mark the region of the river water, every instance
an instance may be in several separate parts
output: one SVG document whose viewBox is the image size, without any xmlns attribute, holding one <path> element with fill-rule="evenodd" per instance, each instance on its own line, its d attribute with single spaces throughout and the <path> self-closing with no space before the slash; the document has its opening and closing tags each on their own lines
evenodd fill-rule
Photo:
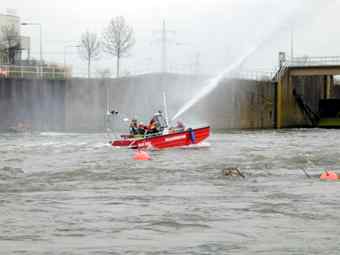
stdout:
<svg viewBox="0 0 340 255">
<path fill-rule="evenodd" d="M 333 130 L 307 129 L 276 131 L 237 131 L 213 135 L 204 146 L 188 149 L 178 149 L 149 152 L 153 160 L 146 162 L 132 161 L 133 150 L 111 148 L 107 143 L 108 138 L 101 134 L 71 134 L 51 133 L 29 134 L 0 134 L 0 254 L 206 254 L 340 254 L 340 199 L 339 194 L 340 182 L 320 182 L 317 176 L 325 169 L 340 169 L 340 132 Z M 223 168 L 238 166 L 247 178 L 227 177 L 222 174 Z M 301 169 L 305 169 L 313 178 L 308 178 Z"/>
</svg>

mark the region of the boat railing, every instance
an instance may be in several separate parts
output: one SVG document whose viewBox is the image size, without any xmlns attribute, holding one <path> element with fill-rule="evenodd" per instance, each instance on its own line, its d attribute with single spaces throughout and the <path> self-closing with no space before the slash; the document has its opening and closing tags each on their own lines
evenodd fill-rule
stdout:
<svg viewBox="0 0 340 255">
<path fill-rule="evenodd" d="M 171 128 L 169 129 L 165 129 L 159 132 L 151 133 L 149 133 L 145 132 L 144 136 L 139 137 L 141 138 L 145 138 L 143 139 L 147 138 L 163 135 L 173 134 L 183 132 L 187 130 L 183 128 Z"/>
</svg>

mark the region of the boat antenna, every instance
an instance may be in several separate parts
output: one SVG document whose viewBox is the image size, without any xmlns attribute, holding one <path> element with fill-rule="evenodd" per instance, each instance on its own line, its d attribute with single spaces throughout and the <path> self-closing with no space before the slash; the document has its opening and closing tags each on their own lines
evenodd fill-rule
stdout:
<svg viewBox="0 0 340 255">
<path fill-rule="evenodd" d="M 167 104 L 166 95 L 164 91 L 163 94 L 163 98 L 164 112 L 166 124 L 167 127 L 169 127 L 169 120 L 168 115 Z"/>
<path fill-rule="evenodd" d="M 104 126 L 107 137 L 108 136 L 112 135 L 109 133 L 113 132 L 113 131 L 115 127 L 115 120 L 119 113 L 117 110 L 112 110 L 110 111 L 108 110 L 105 115 L 104 122 Z M 114 134 L 115 138 L 117 138 L 115 132 Z"/>
</svg>

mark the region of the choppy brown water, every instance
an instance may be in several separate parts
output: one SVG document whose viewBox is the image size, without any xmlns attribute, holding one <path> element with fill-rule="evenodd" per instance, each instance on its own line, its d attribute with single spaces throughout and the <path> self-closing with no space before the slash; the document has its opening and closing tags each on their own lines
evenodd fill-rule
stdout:
<svg viewBox="0 0 340 255">
<path fill-rule="evenodd" d="M 214 134 L 209 141 L 210 146 L 196 149 L 181 149 L 149 152 L 154 160 L 147 162 L 132 161 L 133 151 L 124 149 L 114 149 L 106 144 L 107 138 L 101 134 L 0 134 L 0 254 L 336 254 L 340 253 L 339 202 L 340 183 L 320 182 L 316 176 L 325 169 L 340 169 L 340 132 L 335 130 L 315 130 L 233 132 L 224 134 Z M 225 177 L 221 174 L 224 167 L 237 166 L 246 174 L 246 179 Z M 308 179 L 300 169 L 306 169 L 314 178 Z"/>
</svg>

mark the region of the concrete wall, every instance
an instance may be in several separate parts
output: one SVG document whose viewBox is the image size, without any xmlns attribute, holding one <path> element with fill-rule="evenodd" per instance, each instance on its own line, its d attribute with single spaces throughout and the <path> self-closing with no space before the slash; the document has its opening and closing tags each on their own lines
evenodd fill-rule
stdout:
<svg viewBox="0 0 340 255">
<path fill-rule="evenodd" d="M 0 79 L 0 130 L 7 130 L 12 127 L 16 127 L 20 123 L 38 130 L 60 130 L 64 129 L 65 123 L 65 83 L 61 81 L 23 80 L 13 79 Z"/>
<path fill-rule="evenodd" d="M 79 130 L 95 129 L 102 130 L 104 116 L 108 101 L 109 109 L 116 109 L 121 113 L 121 117 L 136 117 L 146 124 L 155 111 L 163 108 L 163 101 L 162 92 L 166 91 L 169 115 L 171 117 L 204 86 L 209 82 L 205 77 L 198 77 L 169 74 L 165 75 L 155 74 L 127 78 L 103 80 L 72 80 L 67 85 L 66 123 L 68 130 Z M 270 82 L 260 82 L 244 80 L 225 80 L 210 94 L 180 118 L 183 122 L 195 125 L 209 124 L 215 129 L 232 129 L 273 128 L 275 117 L 275 86 Z M 126 123 L 117 121 L 117 128 L 126 128 Z"/>
<path fill-rule="evenodd" d="M 163 109 L 163 90 L 167 95 L 168 99 L 169 115 L 172 116 L 203 84 L 205 77 L 199 78 L 187 75 L 162 74 L 152 74 L 133 77 L 114 79 L 76 79 L 55 81 L 47 80 L 7 79 L 0 79 L 0 130 L 7 130 L 12 127 L 16 127 L 21 122 L 37 130 L 66 131 L 103 131 L 105 126 L 104 121 L 106 110 L 117 109 L 120 113 L 120 120 L 124 117 L 138 117 L 141 121 L 148 122 L 154 112 Z M 118 127 L 126 128 L 126 123 L 117 120 Z"/>
<path fill-rule="evenodd" d="M 280 128 L 300 127 L 309 126 L 313 125 L 298 105 L 296 99 L 293 94 L 294 89 L 297 94 L 301 96 L 306 104 L 310 107 L 313 112 L 318 113 L 319 111 L 319 100 L 326 97 L 326 90 L 327 76 L 291 76 L 288 71 L 281 79 L 281 92 L 279 93 L 281 97 L 281 102 L 280 106 L 277 106 L 277 109 L 280 120 Z"/>
<path fill-rule="evenodd" d="M 185 102 L 190 99 L 196 87 L 198 89 L 203 86 L 205 78 L 185 75 L 165 74 L 149 74 L 139 76 L 115 79 L 93 79 L 89 80 L 81 79 L 77 79 L 69 80 L 66 85 L 67 89 L 66 100 L 66 128 L 69 130 L 103 130 L 105 114 L 109 110 L 115 109 L 119 111 L 118 121 L 115 122 L 116 128 L 126 128 L 126 124 L 121 121 L 123 117 L 136 117 L 141 121 L 147 123 L 155 112 L 159 110 L 163 110 L 163 91 L 167 96 L 169 116 L 173 116 L 180 107 Z"/>
<path fill-rule="evenodd" d="M 334 84 L 333 90 L 332 91 L 331 98 L 340 98 L 340 84 Z"/>
<path fill-rule="evenodd" d="M 319 100 L 326 98 L 340 98 L 340 86 L 334 86 L 331 76 L 320 75 L 306 76 L 290 76 L 288 71 L 282 78 L 282 85 L 280 94 L 281 100 L 280 107 L 278 107 L 278 93 L 279 87 L 278 83 L 241 80 L 225 80 L 205 99 L 200 103 L 195 113 L 214 127 L 218 129 L 231 128 L 251 129 L 262 128 L 275 128 L 278 120 L 277 117 L 279 115 L 281 124 L 279 128 L 305 127 L 313 125 L 298 105 L 296 99 L 293 94 L 293 89 L 298 94 L 302 96 L 304 101 L 311 109 L 314 113 L 319 113 Z M 327 93 L 327 84 L 331 85 Z M 277 112 L 280 108 L 280 113 Z"/>
<path fill-rule="evenodd" d="M 186 114 L 182 119 L 190 119 L 193 115 L 199 117 L 201 121 L 204 121 L 209 124 L 215 129 L 245 129 L 268 128 L 274 128 L 275 110 L 275 106 L 274 102 L 275 98 L 275 87 L 269 82 L 261 82 L 246 80 L 234 80 L 225 80 L 209 95 L 205 98 L 191 111 Z"/>
<path fill-rule="evenodd" d="M 64 131 L 103 131 L 105 127 L 105 111 L 114 109 L 120 111 L 119 120 L 115 122 L 116 128 L 124 129 L 128 124 L 121 121 L 125 117 L 136 117 L 145 123 L 149 121 L 154 112 L 163 108 L 162 92 L 166 91 L 168 102 L 169 116 L 173 116 L 176 112 L 204 86 L 208 83 L 207 77 L 196 77 L 185 75 L 165 74 L 150 74 L 133 77 L 114 79 L 73 79 L 65 81 L 58 81 L 7 79 L 0 79 L 0 130 L 5 130 L 22 122 L 30 124 L 35 130 Z M 261 82 L 245 80 L 223 80 L 218 87 L 180 118 L 184 122 L 191 125 L 201 125 L 208 124 L 215 129 L 243 129 L 272 128 L 276 127 L 278 85 L 270 82 Z M 311 124 L 299 108 L 293 95 L 293 88 L 299 94 L 303 96 L 306 103 L 317 113 L 319 99 L 325 96 L 325 76 L 291 77 L 287 75 L 282 90 L 281 117 L 282 127 L 307 126 Z M 331 90 L 333 94 L 340 93 L 340 90 L 335 87 Z"/>
</svg>

